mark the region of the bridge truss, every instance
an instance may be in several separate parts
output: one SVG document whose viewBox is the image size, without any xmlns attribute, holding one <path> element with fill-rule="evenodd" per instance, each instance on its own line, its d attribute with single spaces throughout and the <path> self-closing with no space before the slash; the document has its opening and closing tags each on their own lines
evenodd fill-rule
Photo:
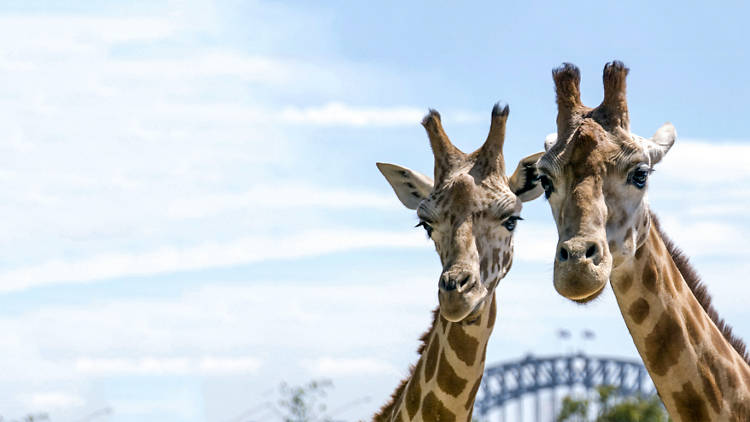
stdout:
<svg viewBox="0 0 750 422">
<path fill-rule="evenodd" d="M 508 402 L 516 401 L 519 411 L 517 420 L 523 420 L 522 398 L 531 396 L 535 399 L 535 421 L 541 421 L 540 393 L 546 391 L 551 397 L 553 415 L 555 406 L 555 394 L 558 388 L 565 387 L 571 390 L 575 387 L 591 390 L 600 385 L 613 385 L 621 396 L 648 396 L 656 393 L 654 386 L 645 368 L 640 361 L 615 358 L 586 356 L 579 354 L 544 357 L 527 356 L 521 360 L 506 362 L 486 368 L 483 380 L 475 402 L 475 415 L 485 420 L 491 412 L 498 410 L 503 411 Z"/>
</svg>

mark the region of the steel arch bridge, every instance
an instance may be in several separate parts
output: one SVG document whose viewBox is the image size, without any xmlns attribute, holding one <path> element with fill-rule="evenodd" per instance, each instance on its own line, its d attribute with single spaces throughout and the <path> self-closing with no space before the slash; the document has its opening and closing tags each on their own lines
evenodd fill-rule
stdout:
<svg viewBox="0 0 750 422">
<path fill-rule="evenodd" d="M 536 420 L 540 420 L 539 393 L 546 390 L 551 391 L 554 410 L 555 389 L 559 387 L 582 387 L 589 391 L 600 385 L 613 385 L 621 396 L 652 395 L 656 393 L 655 388 L 645 368 L 640 361 L 617 358 L 588 356 L 580 353 L 545 357 L 536 357 L 529 355 L 519 360 L 502 363 L 486 368 L 481 386 L 475 402 L 475 415 L 486 418 L 491 411 L 502 409 L 510 401 L 519 400 L 526 396 L 533 396 L 536 400 Z"/>
</svg>

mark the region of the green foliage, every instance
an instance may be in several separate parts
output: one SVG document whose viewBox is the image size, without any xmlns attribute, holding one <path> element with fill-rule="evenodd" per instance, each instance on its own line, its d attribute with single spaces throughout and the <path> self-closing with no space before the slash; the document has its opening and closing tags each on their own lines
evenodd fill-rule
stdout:
<svg viewBox="0 0 750 422">
<path fill-rule="evenodd" d="M 666 422 L 670 420 L 664 410 L 658 397 L 632 398 L 620 399 L 616 392 L 616 388 L 612 386 L 600 386 L 596 388 L 598 397 L 595 402 L 598 409 L 598 413 L 592 422 Z M 591 401 L 567 396 L 563 399 L 561 409 L 556 419 L 557 422 L 587 422 Z"/>
<path fill-rule="evenodd" d="M 556 419 L 557 422 L 585 422 L 588 412 L 589 404 L 589 400 L 580 400 L 574 399 L 569 396 L 565 396 L 562 401 L 562 407 Z"/>
<path fill-rule="evenodd" d="M 314 380 L 305 385 L 299 386 L 290 386 L 285 383 L 280 384 L 280 392 L 282 397 L 279 401 L 279 405 L 283 409 L 283 413 L 282 417 L 284 422 L 332 422 L 331 418 L 325 414 L 326 410 L 326 405 L 321 401 L 326 395 L 326 389 L 332 387 L 332 382 L 328 380 Z"/>
</svg>

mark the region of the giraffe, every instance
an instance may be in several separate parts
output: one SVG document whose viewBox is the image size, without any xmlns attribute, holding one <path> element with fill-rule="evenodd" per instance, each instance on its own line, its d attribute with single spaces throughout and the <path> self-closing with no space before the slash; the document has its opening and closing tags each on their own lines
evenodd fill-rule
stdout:
<svg viewBox="0 0 750 422">
<path fill-rule="evenodd" d="M 511 177 L 506 176 L 504 158 L 502 151 L 509 108 L 496 105 L 492 108 L 490 131 L 483 146 L 471 154 L 463 153 L 451 143 L 442 126 L 440 114 L 432 109 L 421 122 L 427 132 L 434 156 L 434 182 L 428 177 L 410 169 L 392 164 L 376 163 L 379 169 L 392 187 L 400 201 L 409 209 L 416 209 L 420 224 L 434 243 L 443 267 L 438 283 L 439 308 L 434 311 L 432 325 L 422 337 L 418 353 L 420 357 L 410 374 L 393 393 L 390 401 L 373 417 L 373 421 L 419 421 L 432 422 L 471 421 L 474 400 L 483 374 L 487 343 L 495 322 L 497 307 L 494 290 L 511 266 L 513 245 L 512 236 L 524 201 L 535 199 L 542 194 L 534 166 L 541 153 L 522 159 Z"/>
<path fill-rule="evenodd" d="M 540 180 L 557 226 L 559 236 L 554 261 L 554 287 L 562 296 L 580 303 L 589 302 L 600 294 L 609 280 L 627 327 L 669 413 L 675 421 L 750 421 L 750 362 L 743 343 L 733 335 L 730 327 L 718 317 L 704 286 L 681 251 L 667 238 L 647 203 L 646 190 L 649 175 L 675 142 L 676 132 L 671 123 L 664 124 L 649 140 L 631 133 L 626 96 L 626 77 L 629 71 L 621 61 L 606 64 L 603 72 L 604 100 L 597 108 L 583 106 L 580 97 L 580 70 L 568 62 L 553 71 L 558 110 L 556 134 L 549 135 L 545 142 L 545 153 L 537 164 Z"/>
</svg>

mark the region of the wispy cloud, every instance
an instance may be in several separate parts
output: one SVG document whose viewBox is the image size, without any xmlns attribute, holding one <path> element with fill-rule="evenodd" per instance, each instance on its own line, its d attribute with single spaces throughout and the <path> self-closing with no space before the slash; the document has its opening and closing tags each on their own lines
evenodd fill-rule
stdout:
<svg viewBox="0 0 750 422">
<path fill-rule="evenodd" d="M 21 396 L 20 401 L 30 408 L 35 409 L 43 409 L 54 410 L 81 407 L 85 404 L 84 398 L 78 395 L 72 394 L 70 392 L 56 391 L 48 391 L 46 392 L 39 392 Z"/>
<path fill-rule="evenodd" d="M 288 208 L 292 206 L 296 209 L 319 209 L 330 210 L 360 208 L 375 209 L 398 209 L 402 207 L 392 195 L 371 192 L 340 189 L 327 189 L 304 183 L 288 183 L 284 184 L 264 185 L 254 187 L 250 190 L 241 193 L 211 194 L 195 197 L 174 200 L 167 206 L 167 214 L 173 218 L 197 218 L 209 216 L 236 209 L 250 209 L 257 210 L 262 208 L 275 209 Z"/>
<path fill-rule="evenodd" d="M 32 266 L 18 268 L 0 273 L 0 290 L 5 292 L 22 290 L 36 286 L 66 282 L 83 282 L 129 276 L 137 276 L 229 266 L 274 259 L 289 259 L 364 248 L 419 248 L 427 246 L 423 237 L 418 233 L 385 232 L 362 230 L 312 230 L 299 234 L 275 236 L 253 236 L 222 243 L 209 243 L 187 248 L 169 246 L 141 253 L 119 252 L 98 255 L 77 260 L 56 259 Z"/>
<path fill-rule="evenodd" d="M 739 179 L 750 179 L 750 168 L 747 163 L 750 152 L 750 142 L 711 142 L 700 140 L 678 139 L 661 163 L 657 164 L 656 170 L 667 175 L 672 179 L 681 183 L 695 183 L 703 185 L 710 184 L 728 185 L 733 184 Z"/>
<path fill-rule="evenodd" d="M 711 218 L 702 218 L 696 221 L 678 214 L 670 213 L 661 213 L 660 215 L 665 231 L 677 244 L 681 249 L 691 256 L 721 256 L 726 257 L 750 255 L 750 247 L 747 243 L 747 230 L 743 225 Z"/>
<path fill-rule="evenodd" d="M 300 364 L 315 376 L 357 376 L 388 373 L 400 375 L 401 373 L 389 362 L 371 358 L 344 358 L 322 357 L 322 358 L 311 360 L 305 360 Z"/>
<path fill-rule="evenodd" d="M 141 376 L 186 375 L 192 374 L 205 375 L 217 375 L 253 373 L 261 367 L 261 361 L 253 357 L 221 357 L 211 356 L 199 358 L 179 357 L 112 358 L 78 358 L 74 364 L 75 370 L 85 375 L 104 376 L 131 376 L 136 375 Z"/>
<path fill-rule="evenodd" d="M 550 221 L 546 223 L 539 223 L 525 222 L 519 227 L 514 235 L 514 261 L 522 261 L 540 263 L 546 263 L 551 262 L 557 241 L 557 232 L 553 222 Z"/>
<path fill-rule="evenodd" d="M 163 39 L 175 34 L 179 28 L 173 20 L 151 17 L 114 17 L 70 15 L 20 15 L 0 15 L 0 34 L 2 34 L 0 45 L 7 44 L 9 48 L 2 49 L 7 56 L 14 57 L 37 56 L 42 53 L 73 54 L 84 52 L 90 52 L 92 48 L 125 42 Z"/>
<path fill-rule="evenodd" d="M 287 122 L 332 126 L 338 125 L 357 126 L 379 126 L 402 125 L 406 124 L 413 125 L 419 122 L 424 114 L 424 110 L 407 107 L 381 108 L 373 107 L 354 107 L 341 103 L 331 102 L 320 107 L 298 108 L 289 107 L 283 110 L 280 115 L 281 119 Z"/>
</svg>

